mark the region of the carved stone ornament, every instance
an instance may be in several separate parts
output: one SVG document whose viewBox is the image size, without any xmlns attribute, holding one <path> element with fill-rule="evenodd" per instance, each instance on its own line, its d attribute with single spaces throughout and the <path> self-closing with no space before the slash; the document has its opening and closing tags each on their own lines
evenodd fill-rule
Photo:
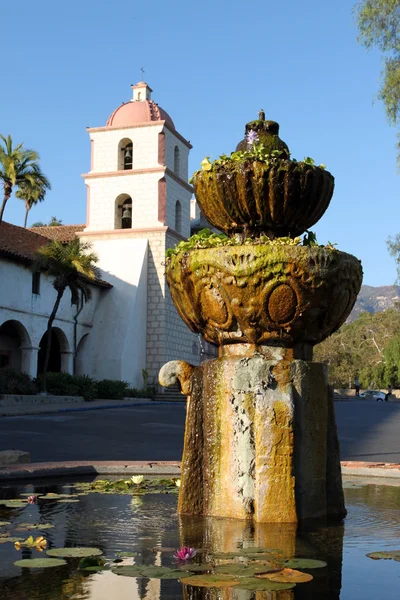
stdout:
<svg viewBox="0 0 400 600">
<path fill-rule="evenodd" d="M 296 343 L 318 344 L 343 324 L 353 307 L 362 282 L 361 262 L 351 255 L 329 248 L 286 245 L 258 244 L 194 250 L 173 256 L 168 262 L 166 273 L 172 297 L 179 314 L 192 331 L 203 334 L 207 341 L 219 345 L 236 343 L 273 344 L 291 347 Z"/>
</svg>

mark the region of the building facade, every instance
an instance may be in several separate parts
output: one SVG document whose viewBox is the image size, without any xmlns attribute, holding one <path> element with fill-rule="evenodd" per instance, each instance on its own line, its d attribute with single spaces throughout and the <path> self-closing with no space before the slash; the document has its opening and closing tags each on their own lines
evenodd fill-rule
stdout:
<svg viewBox="0 0 400 600">
<path fill-rule="evenodd" d="M 191 145 L 176 129 L 171 117 L 151 99 L 151 88 L 144 82 L 132 86 L 132 99 L 114 110 L 104 126 L 88 128 L 91 144 L 90 170 L 83 175 L 87 190 L 86 225 L 77 227 L 66 236 L 77 235 L 92 245 L 92 249 L 98 256 L 103 279 L 110 285 L 110 289 L 98 287 L 93 299 L 77 317 L 66 305 L 73 323 L 72 330 L 63 331 L 74 356 L 63 362 L 61 369 L 94 377 L 124 380 L 134 387 L 142 388 L 145 379 L 151 384 L 156 384 L 159 370 L 164 363 L 177 358 L 196 364 L 200 362 L 200 343 L 198 337 L 189 331 L 175 310 L 165 278 L 165 251 L 190 235 L 190 203 L 193 191 L 188 182 L 188 158 Z M 63 236 L 64 227 L 32 228 L 29 233 L 48 238 Z M 0 342 L 5 315 L 0 292 Z M 34 374 L 34 357 L 28 371 L 23 360 L 22 369 Z M 40 309 L 45 317 L 50 309 L 43 304 Z"/>
</svg>

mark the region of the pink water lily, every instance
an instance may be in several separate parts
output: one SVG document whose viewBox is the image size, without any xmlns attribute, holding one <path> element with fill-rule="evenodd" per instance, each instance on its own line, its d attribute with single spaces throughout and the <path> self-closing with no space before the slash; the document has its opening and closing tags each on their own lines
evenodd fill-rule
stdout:
<svg viewBox="0 0 400 600">
<path fill-rule="evenodd" d="M 193 548 L 184 546 L 179 550 L 178 550 L 174 553 L 174 557 L 178 560 L 184 561 L 192 559 L 196 554 L 196 550 Z"/>
<path fill-rule="evenodd" d="M 34 495 L 30 495 L 29 497 L 28 495 L 27 502 L 30 504 L 35 504 L 36 502 L 36 496 Z"/>
</svg>

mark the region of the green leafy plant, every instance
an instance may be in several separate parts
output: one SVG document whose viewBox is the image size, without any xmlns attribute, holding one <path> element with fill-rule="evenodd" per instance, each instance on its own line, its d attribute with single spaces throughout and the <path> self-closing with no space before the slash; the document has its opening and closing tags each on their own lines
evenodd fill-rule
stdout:
<svg viewBox="0 0 400 600">
<path fill-rule="evenodd" d="M 38 390 L 34 381 L 26 374 L 18 371 L 10 367 L 5 367 L 0 369 L 0 394 L 14 394 L 29 395 L 36 394 Z"/>
<path fill-rule="evenodd" d="M 212 233 L 207 227 L 185 241 L 180 242 L 176 247 L 167 249 L 166 254 L 167 259 L 174 255 L 191 250 L 216 247 L 260 244 L 283 245 L 298 245 L 302 242 L 300 238 L 280 237 L 273 240 L 264 235 L 257 238 L 243 238 L 239 236 L 231 238 L 223 233 Z"/>
<path fill-rule="evenodd" d="M 125 395 L 128 388 L 128 383 L 124 381 L 105 379 L 97 381 L 96 385 L 97 391 L 97 399 L 124 399 Z"/>
<path fill-rule="evenodd" d="M 95 399 L 97 396 L 97 389 L 96 382 L 86 375 L 78 376 L 74 376 L 68 373 L 59 373 L 49 372 L 46 376 L 46 382 L 47 392 L 52 395 L 81 396 L 87 401 Z M 36 380 L 39 388 L 42 384 L 43 375 L 40 375 Z"/>
<path fill-rule="evenodd" d="M 271 151 L 262 143 L 250 143 L 245 151 L 235 151 L 228 155 L 224 154 L 213 161 L 210 161 L 210 157 L 206 156 L 201 163 L 201 169 L 195 172 L 189 182 L 193 183 L 196 174 L 202 171 L 207 171 L 211 172 L 217 170 L 221 167 L 225 167 L 231 164 L 255 161 L 274 164 L 282 161 L 282 169 L 288 168 L 285 164 L 289 159 L 289 153 L 284 149 Z M 309 166 L 315 167 L 315 161 L 310 157 L 305 157 L 302 163 Z M 323 163 L 318 166 L 323 169 L 327 169 Z M 294 159 L 291 159 L 291 162 L 298 162 Z"/>
</svg>

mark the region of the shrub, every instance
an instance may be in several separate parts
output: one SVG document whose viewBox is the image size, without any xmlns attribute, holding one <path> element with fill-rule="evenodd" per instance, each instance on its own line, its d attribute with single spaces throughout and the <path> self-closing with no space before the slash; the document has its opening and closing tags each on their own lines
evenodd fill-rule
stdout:
<svg viewBox="0 0 400 600">
<path fill-rule="evenodd" d="M 0 394 L 14 394 L 29 395 L 36 394 L 38 390 L 33 380 L 26 374 L 18 371 L 10 367 L 5 367 L 0 369 Z"/>
<path fill-rule="evenodd" d="M 77 396 L 83 396 L 85 400 L 92 400 L 96 398 L 96 385 L 95 381 L 86 375 L 80 376 L 74 376 L 68 373 L 61 373 L 49 372 L 46 376 L 46 385 L 47 393 L 54 395 Z M 43 375 L 40 375 L 37 379 L 38 386 L 40 387 L 43 380 Z"/>
<path fill-rule="evenodd" d="M 156 391 L 154 386 L 150 386 L 142 389 L 130 388 L 128 388 L 125 393 L 125 397 L 130 398 L 149 398 L 154 399 Z"/>
<path fill-rule="evenodd" d="M 104 379 L 96 382 L 96 386 L 97 390 L 97 399 L 124 399 L 125 395 L 128 388 L 128 383 L 123 381 L 115 380 Z"/>
</svg>

